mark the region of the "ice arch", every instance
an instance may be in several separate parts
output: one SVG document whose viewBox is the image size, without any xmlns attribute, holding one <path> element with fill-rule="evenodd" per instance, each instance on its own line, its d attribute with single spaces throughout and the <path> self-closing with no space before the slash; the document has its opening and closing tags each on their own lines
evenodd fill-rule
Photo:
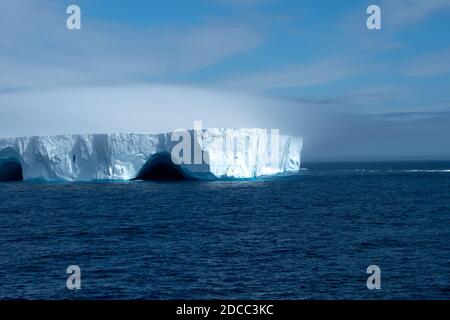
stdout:
<svg viewBox="0 0 450 320">
<path fill-rule="evenodd" d="M 146 162 L 137 175 L 136 180 L 171 180 L 176 181 L 187 180 L 188 176 L 184 173 L 182 168 L 172 162 L 170 153 L 165 152 L 155 154 Z"/>
<path fill-rule="evenodd" d="M 0 151 L 0 181 L 23 181 L 23 176 L 22 167 L 19 156 L 15 150 L 9 147 Z"/>
</svg>

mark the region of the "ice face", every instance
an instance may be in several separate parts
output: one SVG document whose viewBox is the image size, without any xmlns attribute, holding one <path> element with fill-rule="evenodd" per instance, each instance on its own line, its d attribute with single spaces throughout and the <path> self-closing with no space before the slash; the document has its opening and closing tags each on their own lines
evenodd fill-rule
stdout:
<svg viewBox="0 0 450 320">
<path fill-rule="evenodd" d="M 127 180 L 144 177 L 164 177 L 165 173 L 177 176 L 177 172 L 184 178 L 195 179 L 250 178 L 300 170 L 302 139 L 283 135 L 274 138 L 265 129 L 205 129 L 197 131 L 189 130 L 193 142 L 191 148 L 182 150 L 190 161 L 175 164 L 170 156 L 181 140 L 174 138 L 173 133 L 157 134 L 96 134 L 23 137 L 7 139 L 0 139 L 0 178 L 14 176 L 19 178 L 19 171 L 24 180 L 71 181 L 113 180 Z M 278 161 L 273 161 L 274 156 Z"/>
</svg>

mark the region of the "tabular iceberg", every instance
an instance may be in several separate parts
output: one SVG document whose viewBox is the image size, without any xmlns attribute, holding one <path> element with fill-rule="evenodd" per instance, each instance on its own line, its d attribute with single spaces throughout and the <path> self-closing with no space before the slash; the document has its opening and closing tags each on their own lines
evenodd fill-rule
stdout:
<svg viewBox="0 0 450 320">
<path fill-rule="evenodd" d="M 174 163 L 172 156 L 174 148 L 182 141 L 174 138 L 173 133 L 155 134 L 83 134 L 27 137 L 0 139 L 0 181 L 11 180 L 83 181 L 104 180 L 157 179 L 161 178 L 206 179 L 247 178 L 296 171 L 300 170 L 302 142 L 302 138 L 280 135 L 274 138 L 264 129 L 203 129 L 203 130 L 187 130 L 192 137 L 193 147 L 181 152 L 193 158 L 197 157 L 194 153 L 200 150 L 201 162 L 191 162 Z M 272 161 L 275 155 L 278 161 Z"/>
</svg>

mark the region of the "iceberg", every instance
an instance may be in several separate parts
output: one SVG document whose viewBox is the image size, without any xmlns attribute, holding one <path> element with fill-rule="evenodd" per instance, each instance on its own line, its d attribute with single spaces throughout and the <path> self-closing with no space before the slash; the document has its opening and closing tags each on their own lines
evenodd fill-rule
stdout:
<svg viewBox="0 0 450 320">
<path fill-rule="evenodd" d="M 24 137 L 0 139 L 0 181 L 15 180 L 78 181 L 109 180 L 195 179 L 203 180 L 252 178 L 269 175 L 300 171 L 302 138 L 285 135 L 271 136 L 266 129 L 203 129 L 201 130 L 187 130 L 193 146 L 179 152 L 181 140 L 173 132 L 158 134 L 119 133 L 107 134 L 80 134 Z M 174 149 L 184 159 L 193 158 L 197 161 L 185 161 L 180 163 L 174 160 Z"/>
</svg>

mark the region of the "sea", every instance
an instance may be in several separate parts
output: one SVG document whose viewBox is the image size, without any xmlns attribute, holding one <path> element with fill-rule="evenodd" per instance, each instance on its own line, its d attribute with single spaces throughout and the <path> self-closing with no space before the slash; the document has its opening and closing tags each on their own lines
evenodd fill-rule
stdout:
<svg viewBox="0 0 450 320">
<path fill-rule="evenodd" d="M 246 180 L 212 181 L 146 181 L 71 183 L 20 182 L 0 183 L 0 299 L 286 299 L 450 299 L 450 161 L 421 161 L 417 162 L 341 162 L 305 163 L 302 170 L 296 174 Z M 80 289 L 68 289 L 68 266 L 78 266 L 80 271 Z M 371 276 L 370 265 L 378 268 L 379 289 L 366 285 Z"/>
</svg>

